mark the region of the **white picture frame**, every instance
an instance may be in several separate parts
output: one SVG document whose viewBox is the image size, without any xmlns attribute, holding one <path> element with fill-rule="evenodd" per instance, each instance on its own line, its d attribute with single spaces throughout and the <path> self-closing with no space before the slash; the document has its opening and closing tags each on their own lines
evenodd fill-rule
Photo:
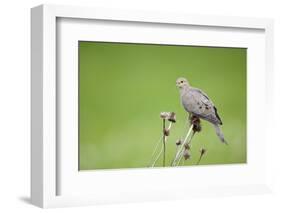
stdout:
<svg viewBox="0 0 281 213">
<path fill-rule="evenodd" d="M 112 10 L 67 6 L 42 5 L 31 9 L 31 23 L 32 89 L 32 113 L 31 122 L 32 126 L 31 143 L 31 197 L 32 203 L 43 208 L 50 207 L 85 205 L 101 203 L 113 203 L 134 201 L 175 199 L 187 197 L 261 193 L 271 191 L 272 168 L 270 162 L 269 144 L 272 140 L 274 128 L 268 128 L 272 118 L 268 116 L 261 117 L 261 123 L 255 122 L 253 114 L 273 103 L 271 92 L 273 85 L 273 21 L 269 19 L 246 18 L 236 17 L 223 17 L 180 14 L 164 14 L 151 12 Z M 66 30 L 72 30 L 71 23 L 63 25 L 62 20 L 89 20 L 110 21 L 112 26 L 117 28 L 126 22 L 132 26 L 142 23 L 143 27 L 150 24 L 167 27 L 167 32 L 174 30 L 169 28 L 192 26 L 201 28 L 211 32 L 203 33 L 210 39 L 194 40 L 194 45 L 229 46 L 241 46 L 250 47 L 248 85 L 248 105 L 250 135 L 247 140 L 254 141 L 251 132 L 259 132 L 263 131 L 267 134 L 259 135 L 255 150 L 249 141 L 249 152 L 253 152 L 247 165 L 219 166 L 212 168 L 171 168 L 147 170 L 139 169 L 132 172 L 121 171 L 103 172 L 83 172 L 78 175 L 74 162 L 78 160 L 74 154 L 77 150 L 58 144 L 58 117 L 59 99 L 63 94 L 58 95 L 58 89 L 66 74 L 61 75 L 59 79 L 57 78 L 58 60 L 67 61 L 64 57 L 69 50 L 60 50 L 58 54 L 58 49 L 66 46 L 60 46 L 59 39 L 63 39 L 68 46 L 78 39 L 91 39 L 93 34 L 97 35 L 97 31 L 89 32 L 79 25 L 74 25 L 79 33 L 71 32 L 68 37 L 60 37 L 59 31 Z M 144 41 L 161 44 L 183 42 L 180 38 L 173 40 L 159 39 L 159 33 L 153 37 L 149 37 Z M 182 186 L 182 184 L 167 184 L 168 180 L 174 180 L 187 175 L 192 179 L 192 185 Z M 130 39 L 122 34 L 111 37 L 105 37 L 106 32 L 98 34 L 100 37 L 94 39 L 126 41 Z M 255 32 L 261 33 L 254 38 L 245 36 L 239 37 L 239 31 Z M 222 32 L 226 31 L 229 37 L 225 41 L 217 39 L 216 29 Z M 262 94 L 262 104 L 254 109 L 254 104 L 259 100 L 252 94 L 256 92 Z M 227 180 L 216 181 L 220 171 L 228 173 Z M 196 180 L 200 175 L 204 177 L 209 173 L 209 180 L 203 184 Z M 70 146 L 74 147 L 75 135 L 70 135 Z M 70 160 L 69 166 L 65 164 L 65 157 L 61 157 L 62 152 Z M 118 184 L 113 185 L 108 182 L 114 176 Z M 72 107 L 73 111 L 68 111 L 70 116 L 75 113 L 76 108 Z M 74 76 L 75 72 L 68 71 L 67 75 Z M 99 181 L 99 184 L 89 183 L 95 179 Z M 262 160 L 257 157 L 260 153 L 264 155 Z M 154 185 L 147 185 L 148 181 L 152 181 Z M 107 188 L 103 185 L 102 181 L 107 182 Z M 87 192 L 87 190 L 96 191 L 92 194 Z M 76 66 L 75 61 L 69 68 Z M 66 57 L 75 57 L 75 53 Z M 74 95 L 76 90 L 75 84 L 73 88 Z M 150 180 L 146 179 L 149 172 Z M 247 177 L 240 176 L 243 172 Z M 258 62 L 253 62 L 258 56 Z M 253 75 L 257 76 L 253 80 Z M 257 88 L 257 84 L 262 85 Z M 267 153 L 262 153 L 266 149 Z M 158 179 L 162 176 L 162 181 Z M 131 41 L 135 41 L 133 37 Z"/>
</svg>

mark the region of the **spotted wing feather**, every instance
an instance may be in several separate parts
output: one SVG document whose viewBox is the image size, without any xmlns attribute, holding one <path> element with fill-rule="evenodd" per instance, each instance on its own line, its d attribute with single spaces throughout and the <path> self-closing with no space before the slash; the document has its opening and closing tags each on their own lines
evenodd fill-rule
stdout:
<svg viewBox="0 0 281 213">
<path fill-rule="evenodd" d="M 190 100 L 193 104 L 193 108 L 192 113 L 204 119 L 205 119 L 214 124 L 222 124 L 221 120 L 217 112 L 217 110 L 213 103 L 205 93 L 199 89 L 195 88 L 191 88 L 190 91 L 189 90 L 191 100 Z"/>
</svg>

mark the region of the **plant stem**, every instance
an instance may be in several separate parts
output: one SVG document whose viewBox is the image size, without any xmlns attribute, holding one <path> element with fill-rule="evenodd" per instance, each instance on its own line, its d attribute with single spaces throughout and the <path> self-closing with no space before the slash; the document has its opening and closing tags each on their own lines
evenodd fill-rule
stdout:
<svg viewBox="0 0 281 213">
<path fill-rule="evenodd" d="M 190 135 L 191 132 L 193 128 L 193 124 L 192 124 L 189 129 L 183 142 L 178 150 L 174 159 L 172 162 L 172 166 L 174 166 L 180 155 L 180 154 L 182 151 L 184 147 L 184 144 L 185 146 L 187 140 Z"/>
<path fill-rule="evenodd" d="M 161 136 L 158 141 L 152 155 L 152 158 L 151 163 L 152 161 L 151 165 L 150 163 L 151 167 L 154 167 L 156 163 L 160 157 L 163 151 L 163 142 L 160 150 L 160 151 L 156 156 L 156 158 L 153 162 L 153 159 L 159 146 L 160 145 L 162 140 L 162 136 Z M 168 127 L 168 130 L 170 130 L 172 126 L 172 122 L 171 121 Z"/>
<path fill-rule="evenodd" d="M 204 153 L 201 152 L 200 155 L 199 160 L 198 160 L 196 165 L 199 165 L 200 162 L 204 154 Z"/>
<path fill-rule="evenodd" d="M 183 156 L 183 154 L 184 150 L 182 150 L 180 154 L 179 159 L 177 165 L 177 167 L 180 163 Z M 192 139 L 194 135 L 194 131 L 190 138 L 186 144 L 190 144 Z"/>
<path fill-rule="evenodd" d="M 156 158 L 152 164 L 151 167 L 154 167 L 156 163 L 160 157 L 162 153 L 163 149 L 163 146 L 162 146 L 160 151 Z"/>
<path fill-rule="evenodd" d="M 165 167 L 165 161 L 166 149 L 165 138 L 166 140 L 165 131 L 165 119 L 163 119 L 163 135 L 162 139 L 163 143 L 163 167 Z"/>
<path fill-rule="evenodd" d="M 199 159 L 196 164 L 197 166 L 200 162 L 203 155 L 201 153 Z"/>
<path fill-rule="evenodd" d="M 162 137 L 161 135 L 157 142 L 152 155 L 151 158 L 149 165 L 149 166 L 152 165 L 153 159 L 160 144 L 161 144 Z"/>
</svg>

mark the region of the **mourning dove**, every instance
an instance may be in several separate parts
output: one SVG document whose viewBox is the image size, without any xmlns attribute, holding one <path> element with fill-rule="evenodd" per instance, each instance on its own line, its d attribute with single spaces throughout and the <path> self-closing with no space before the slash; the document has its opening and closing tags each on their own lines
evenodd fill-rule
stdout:
<svg viewBox="0 0 281 213">
<path fill-rule="evenodd" d="M 215 128 L 217 136 L 218 136 L 223 143 L 227 143 L 224 138 L 224 136 L 219 126 L 223 124 L 219 116 L 216 108 L 212 101 L 209 98 L 204 92 L 199 89 L 191 87 L 188 82 L 187 79 L 181 77 L 176 80 L 176 84 L 179 89 L 180 94 L 180 98 L 184 109 L 192 115 L 196 116 L 213 124 Z"/>
</svg>

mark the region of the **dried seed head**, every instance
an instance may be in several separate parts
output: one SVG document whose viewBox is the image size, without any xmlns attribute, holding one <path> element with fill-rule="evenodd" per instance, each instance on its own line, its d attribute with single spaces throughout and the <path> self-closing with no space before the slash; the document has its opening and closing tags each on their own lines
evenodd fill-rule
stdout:
<svg viewBox="0 0 281 213">
<path fill-rule="evenodd" d="M 169 136 L 170 134 L 170 130 L 167 128 L 165 128 L 163 133 L 164 133 L 165 136 Z"/>
<path fill-rule="evenodd" d="M 165 119 L 163 120 L 167 120 L 174 123 L 176 122 L 176 113 L 172 112 L 161 112 L 160 114 L 160 118 Z"/>
<path fill-rule="evenodd" d="M 169 118 L 170 114 L 169 112 L 161 112 L 160 114 L 160 118 L 165 119 L 165 120 Z"/>
<path fill-rule="evenodd" d="M 178 146 L 182 144 L 182 140 L 180 139 L 179 138 L 176 142 L 177 147 Z"/>
<path fill-rule="evenodd" d="M 173 112 L 172 111 L 169 115 L 168 120 L 171 122 L 175 123 L 176 121 L 176 114 Z"/>
<path fill-rule="evenodd" d="M 185 149 L 183 153 L 183 156 L 185 160 L 190 159 L 191 155 L 188 149 Z"/>
<path fill-rule="evenodd" d="M 190 145 L 186 143 L 185 145 L 184 143 L 184 148 L 188 150 L 190 150 Z"/>
<path fill-rule="evenodd" d="M 201 148 L 200 151 L 201 155 L 204 155 L 205 154 L 207 150 L 205 148 Z"/>
</svg>

